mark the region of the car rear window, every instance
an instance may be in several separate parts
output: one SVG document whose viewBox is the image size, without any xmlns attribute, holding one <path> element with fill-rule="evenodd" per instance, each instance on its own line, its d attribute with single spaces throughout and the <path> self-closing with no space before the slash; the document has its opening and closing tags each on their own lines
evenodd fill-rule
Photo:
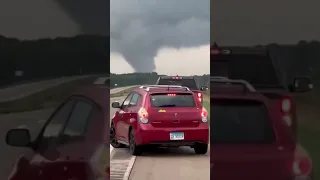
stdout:
<svg viewBox="0 0 320 180">
<path fill-rule="evenodd" d="M 161 94 L 152 94 L 150 97 L 151 105 L 154 107 L 195 107 L 196 105 L 193 94 L 180 93 L 176 94 L 167 93 L 163 93 Z"/>
<path fill-rule="evenodd" d="M 277 76 L 276 71 L 274 67 L 271 59 L 266 56 L 256 55 L 211 55 L 210 67 L 212 70 L 210 74 L 212 76 L 221 76 L 228 77 L 231 79 L 243 79 L 254 85 L 254 86 L 258 88 L 262 86 L 275 87 L 282 86 Z"/>
<path fill-rule="evenodd" d="M 198 88 L 196 83 L 194 79 L 160 79 L 158 83 L 158 85 L 178 85 L 187 87 L 191 90 L 197 90 Z"/>
<path fill-rule="evenodd" d="M 211 102 L 211 113 L 210 117 L 211 121 L 210 125 L 211 137 L 211 144 L 228 143 L 233 143 L 238 144 L 247 143 L 256 143 L 260 144 L 271 143 L 275 142 L 275 137 L 272 124 L 269 117 L 266 107 L 262 103 L 254 101 L 242 100 L 224 100 L 220 99 L 214 100 L 214 98 Z"/>
</svg>

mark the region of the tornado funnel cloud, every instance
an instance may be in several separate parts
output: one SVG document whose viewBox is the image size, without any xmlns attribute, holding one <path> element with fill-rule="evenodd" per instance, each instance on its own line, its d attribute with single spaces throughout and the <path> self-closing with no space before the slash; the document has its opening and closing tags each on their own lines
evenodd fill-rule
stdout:
<svg viewBox="0 0 320 180">
<path fill-rule="evenodd" d="M 210 0 L 201 0 L 197 1 L 193 0 L 161 0 L 110 0 L 110 22 L 111 51 L 121 54 L 129 64 L 133 67 L 136 72 L 151 72 L 156 69 L 155 62 L 155 58 L 160 49 L 166 47 L 176 48 L 189 47 L 194 47 L 209 44 L 210 40 Z"/>
</svg>

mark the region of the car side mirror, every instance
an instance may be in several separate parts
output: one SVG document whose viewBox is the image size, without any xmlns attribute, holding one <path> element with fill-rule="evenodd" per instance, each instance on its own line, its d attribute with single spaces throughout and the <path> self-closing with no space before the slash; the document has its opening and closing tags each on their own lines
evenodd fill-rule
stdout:
<svg viewBox="0 0 320 180">
<path fill-rule="evenodd" d="M 292 83 L 289 87 L 290 91 L 293 92 L 298 92 L 296 93 L 302 92 L 300 93 L 305 92 L 307 92 L 313 89 L 313 85 L 311 80 L 309 76 L 308 78 L 307 76 L 305 77 L 296 77 L 294 78 Z"/>
<path fill-rule="evenodd" d="M 199 89 L 202 91 L 208 91 L 209 88 L 207 86 L 203 86 Z"/>
<path fill-rule="evenodd" d="M 29 147 L 31 144 L 31 138 L 30 131 L 27 129 L 12 129 L 8 131 L 6 135 L 6 144 L 17 147 Z"/>
<path fill-rule="evenodd" d="M 119 102 L 117 101 L 113 102 L 112 103 L 112 108 L 121 108 L 121 106 Z"/>
</svg>

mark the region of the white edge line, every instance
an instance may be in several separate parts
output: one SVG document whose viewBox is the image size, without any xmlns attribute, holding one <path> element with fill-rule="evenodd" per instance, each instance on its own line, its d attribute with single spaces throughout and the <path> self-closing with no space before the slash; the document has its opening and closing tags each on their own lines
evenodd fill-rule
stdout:
<svg viewBox="0 0 320 180">
<path fill-rule="evenodd" d="M 133 168 L 136 157 L 137 156 L 132 156 L 130 160 L 126 171 L 124 175 L 123 180 L 129 180 L 130 175 L 132 168 Z"/>
<path fill-rule="evenodd" d="M 114 147 L 113 149 L 112 145 L 110 145 L 110 161 L 115 153 L 114 152 Z"/>
</svg>

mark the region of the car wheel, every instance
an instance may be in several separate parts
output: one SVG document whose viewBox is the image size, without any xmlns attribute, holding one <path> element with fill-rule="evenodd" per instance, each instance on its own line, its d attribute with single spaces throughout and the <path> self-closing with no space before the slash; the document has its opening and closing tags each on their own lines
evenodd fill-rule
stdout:
<svg viewBox="0 0 320 180">
<path fill-rule="evenodd" d="M 117 141 L 116 137 L 116 133 L 114 123 L 112 123 L 110 129 L 110 145 L 111 143 L 112 147 L 117 148 L 122 148 L 126 146 L 122 144 Z"/>
<path fill-rule="evenodd" d="M 132 129 L 129 133 L 129 150 L 130 154 L 137 156 L 142 154 L 142 148 L 141 146 L 137 146 L 136 143 L 135 139 L 134 130 Z"/>
<path fill-rule="evenodd" d="M 196 154 L 206 154 L 208 150 L 208 144 L 197 144 L 194 146 L 194 150 Z"/>
</svg>

